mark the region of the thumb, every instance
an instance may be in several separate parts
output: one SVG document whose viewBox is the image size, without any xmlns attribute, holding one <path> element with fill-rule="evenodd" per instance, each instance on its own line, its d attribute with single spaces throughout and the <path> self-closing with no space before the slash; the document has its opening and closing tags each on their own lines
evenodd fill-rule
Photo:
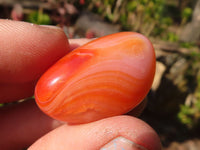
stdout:
<svg viewBox="0 0 200 150">
<path fill-rule="evenodd" d="M 70 126 L 68 125 L 64 125 L 52 131 L 34 143 L 28 150 L 64 150 L 68 149 L 81 150 L 94 150 L 98 149 L 105 150 L 119 150 L 123 149 L 126 150 L 161 150 L 161 146 L 159 138 L 155 132 L 152 128 L 142 121 L 136 118 L 128 116 L 117 116 L 113 117 L 86 124 Z"/>
</svg>

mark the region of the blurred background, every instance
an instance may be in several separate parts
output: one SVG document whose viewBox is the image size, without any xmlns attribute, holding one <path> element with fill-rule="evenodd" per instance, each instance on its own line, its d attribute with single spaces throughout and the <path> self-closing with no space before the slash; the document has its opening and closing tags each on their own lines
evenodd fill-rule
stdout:
<svg viewBox="0 0 200 150">
<path fill-rule="evenodd" d="M 148 103 L 140 118 L 152 126 L 159 135 L 163 145 L 163 150 L 200 150 L 200 0 L 0 0 L 0 19 L 9 19 L 47 25 L 53 25 L 61 27 L 69 38 L 91 38 L 98 37 L 117 32 L 124 31 L 129 31 L 140 32 L 149 38 L 152 42 L 155 49 L 157 61 L 157 66 L 155 79 L 152 88 L 147 97 Z"/>
</svg>

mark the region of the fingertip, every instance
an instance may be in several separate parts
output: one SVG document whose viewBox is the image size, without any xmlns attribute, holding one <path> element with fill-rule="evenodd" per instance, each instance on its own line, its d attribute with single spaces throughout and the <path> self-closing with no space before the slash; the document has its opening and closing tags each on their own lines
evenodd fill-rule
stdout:
<svg viewBox="0 0 200 150">
<path fill-rule="evenodd" d="M 47 150 L 56 149 L 60 150 L 65 149 L 85 149 L 90 150 L 103 148 L 106 145 L 113 140 L 119 137 L 122 137 L 131 141 L 140 146 L 145 148 L 149 150 L 160 150 L 161 146 L 159 138 L 155 131 L 148 125 L 142 121 L 136 118 L 128 116 L 115 116 L 117 117 L 107 118 L 102 120 L 87 124 L 71 126 L 64 125 L 58 128 L 46 135 L 35 143 L 28 149 L 33 150 L 39 147 L 42 149 L 49 149 Z M 59 146 L 62 145 L 62 147 Z"/>
<path fill-rule="evenodd" d="M 0 77 L 0 81 L 5 83 L 6 82 L 25 82 L 35 80 L 49 67 L 59 59 L 65 55 L 69 52 L 69 45 L 68 40 L 63 31 L 59 28 L 53 27 L 53 28 L 42 26 L 37 25 L 24 22 L 7 20 L 0 20 L 0 32 L 1 36 L 0 41 L 1 46 L 0 51 L 2 55 L 0 56 L 1 60 L 0 66 L 1 72 Z"/>
<path fill-rule="evenodd" d="M 29 96 L 33 95 L 34 86 L 38 79 L 48 68 L 65 55 L 69 52 L 69 43 L 67 38 L 64 32 L 61 28 L 48 26 L 42 26 L 25 22 L 0 19 L 0 36 L 1 34 L 0 43 L 0 84 L 0 89 L 4 89 L 4 93 L 0 93 L 0 102 L 8 102 L 17 100 L 22 99 L 26 97 L 28 92 Z M 23 87 L 26 87 L 26 90 L 23 90 Z M 22 87 L 20 91 L 20 87 Z M 8 94 L 13 93 L 15 94 Z"/>
</svg>

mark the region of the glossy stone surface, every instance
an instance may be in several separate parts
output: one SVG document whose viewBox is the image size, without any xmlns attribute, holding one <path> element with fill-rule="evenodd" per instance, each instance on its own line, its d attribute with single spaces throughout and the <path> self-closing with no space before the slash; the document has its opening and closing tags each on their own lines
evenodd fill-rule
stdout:
<svg viewBox="0 0 200 150">
<path fill-rule="evenodd" d="M 35 95 L 36 101 L 41 110 L 53 118 L 73 124 L 85 123 L 112 116 L 123 114 L 129 111 L 135 107 L 144 99 L 151 87 L 155 72 L 155 55 L 154 50 L 150 42 L 147 38 L 140 34 L 132 32 L 122 32 L 99 38 L 80 47 L 70 53 L 61 59 L 48 70 L 40 79 L 37 84 L 35 91 Z"/>
</svg>

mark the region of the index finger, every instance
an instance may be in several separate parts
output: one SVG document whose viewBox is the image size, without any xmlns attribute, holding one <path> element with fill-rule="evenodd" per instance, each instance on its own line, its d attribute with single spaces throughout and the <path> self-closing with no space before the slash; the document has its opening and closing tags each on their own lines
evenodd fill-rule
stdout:
<svg viewBox="0 0 200 150">
<path fill-rule="evenodd" d="M 22 22 L 8 20 L 4 20 L 0 19 L 0 81 L 0 92 L 1 90 L 0 98 L 0 102 L 8 102 L 27 97 L 28 96 L 32 96 L 34 89 L 35 83 L 37 80 L 46 70 L 48 68 L 58 60 L 69 52 L 69 45 L 68 40 L 62 29 L 55 27 L 44 26 L 40 26 L 33 24 Z"/>
</svg>

